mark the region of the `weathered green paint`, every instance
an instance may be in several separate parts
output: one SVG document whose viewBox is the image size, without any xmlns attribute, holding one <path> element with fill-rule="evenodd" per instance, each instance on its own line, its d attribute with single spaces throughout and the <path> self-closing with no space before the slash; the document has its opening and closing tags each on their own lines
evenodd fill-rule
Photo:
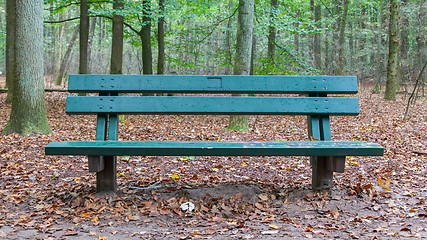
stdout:
<svg viewBox="0 0 427 240">
<path fill-rule="evenodd" d="M 322 135 L 321 140 L 327 141 L 331 140 L 331 132 L 330 125 L 329 116 L 322 116 L 321 119 L 321 131 Z"/>
<path fill-rule="evenodd" d="M 118 135 L 119 119 L 117 114 L 113 114 L 109 116 L 109 123 L 108 136 L 108 140 L 116 140 L 118 139 Z"/>
<path fill-rule="evenodd" d="M 89 155 L 90 169 L 97 173 L 97 191 L 115 192 L 117 188 L 116 175 L 117 155 L 164 156 L 181 156 L 185 155 L 202 156 L 310 156 L 313 174 L 312 187 L 316 189 L 332 186 L 334 172 L 343 172 L 346 156 L 383 156 L 384 148 L 378 144 L 361 141 L 331 141 L 329 115 L 357 115 L 359 111 L 358 98 L 327 97 L 327 93 L 357 93 L 357 82 L 355 77 L 261 76 L 188 76 L 84 75 L 71 75 L 68 89 L 73 92 L 98 92 L 101 96 L 77 97 L 68 97 L 66 110 L 67 114 L 98 114 L 96 141 L 90 142 L 52 142 L 45 147 L 47 155 Z M 254 114 L 265 115 L 307 115 L 310 141 L 284 142 L 280 141 L 272 142 L 226 142 L 204 141 L 193 142 L 165 141 L 128 142 L 118 141 L 118 114 L 193 114 L 238 115 Z M 272 97 L 184 96 L 167 97 L 163 96 L 116 96 L 123 92 L 136 92 L 146 94 L 157 92 L 186 93 L 292 93 L 308 94 L 308 97 Z M 242 130 L 239 125 L 237 130 Z"/>
<path fill-rule="evenodd" d="M 233 76 L 191 76 L 182 75 L 178 76 L 170 75 L 69 75 L 68 91 L 73 92 L 97 92 L 104 91 L 133 92 L 137 93 L 150 92 L 204 92 L 255 93 L 315 93 L 319 92 L 326 93 L 357 93 L 357 82 L 356 77 L 352 76 Z"/>
<path fill-rule="evenodd" d="M 310 114 L 307 118 L 308 128 L 308 132 L 309 140 L 321 140 L 321 133 L 320 124 L 320 120 L 319 116 L 311 115 Z"/>
<path fill-rule="evenodd" d="M 264 115 L 289 114 L 295 115 L 302 114 L 320 114 L 343 115 L 356 115 L 359 113 L 358 98 L 322 98 L 300 97 L 213 97 L 184 96 L 182 97 L 152 96 L 120 96 L 116 97 L 106 96 L 98 97 L 94 96 L 80 97 L 73 96 L 67 98 L 66 112 L 69 114 L 95 114 L 99 113 L 120 114 L 221 114 L 225 115 L 234 114 L 260 114 Z"/>
<path fill-rule="evenodd" d="M 96 140 L 106 140 L 107 122 L 107 115 L 98 115 L 97 119 L 96 136 Z"/>
<path fill-rule="evenodd" d="M 190 141 L 94 141 L 86 142 L 73 141 L 71 142 L 51 142 L 46 147 L 46 154 L 51 155 L 97 155 L 114 156 L 118 155 L 167 156 L 181 156 L 185 155 L 200 156 L 378 156 L 383 155 L 383 147 L 379 144 L 360 141 L 257 141 L 242 142 Z"/>
</svg>

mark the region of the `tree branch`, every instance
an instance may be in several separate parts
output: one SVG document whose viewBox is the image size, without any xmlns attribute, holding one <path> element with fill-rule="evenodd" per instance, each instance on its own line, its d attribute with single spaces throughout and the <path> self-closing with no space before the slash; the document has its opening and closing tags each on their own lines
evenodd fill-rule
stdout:
<svg viewBox="0 0 427 240">
<path fill-rule="evenodd" d="M 76 20 L 81 18 L 79 17 L 75 17 L 73 18 L 67 19 L 56 21 L 44 21 L 44 23 L 54 24 L 56 23 L 60 23 Z"/>
<path fill-rule="evenodd" d="M 415 105 L 416 98 L 415 93 L 419 85 L 419 82 L 425 69 L 427 65 L 427 61 L 426 61 L 416 80 L 416 82 L 413 90 L 410 97 L 409 97 L 407 105 L 404 116 L 403 120 L 405 120 L 410 107 L 411 101 L 413 101 L 413 105 Z M 418 96 L 418 93 L 417 94 Z"/>
<path fill-rule="evenodd" d="M 220 24 L 226 20 L 227 20 L 232 17 L 237 13 L 238 9 L 237 7 L 234 12 L 229 16 L 210 26 L 214 28 L 204 37 L 199 41 L 196 42 L 196 44 L 202 43 L 203 41 L 211 35 L 212 35 L 214 31 Z M 198 29 L 204 29 L 208 27 L 202 27 Z"/>
<path fill-rule="evenodd" d="M 136 30 L 133 26 L 128 23 L 124 22 L 123 24 L 128 27 L 128 28 L 134 32 L 139 35 L 141 31 Z M 109 16 L 105 15 L 95 15 L 91 17 L 101 17 L 106 18 L 112 20 L 113 20 L 113 18 Z"/>
</svg>

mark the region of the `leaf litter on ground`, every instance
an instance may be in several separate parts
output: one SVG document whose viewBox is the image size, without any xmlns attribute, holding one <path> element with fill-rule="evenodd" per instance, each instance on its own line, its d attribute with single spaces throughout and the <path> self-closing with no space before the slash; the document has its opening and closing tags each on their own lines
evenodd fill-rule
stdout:
<svg viewBox="0 0 427 240">
<path fill-rule="evenodd" d="M 249 239 L 326 238 L 427 238 L 426 202 L 427 194 L 427 155 L 427 137 L 427 99 L 423 96 L 417 103 L 414 116 L 406 121 L 402 121 L 405 103 L 404 94 L 395 102 L 381 100 L 377 113 L 378 95 L 365 90 L 359 93 L 361 114 L 357 116 L 331 117 L 333 140 L 364 140 L 379 143 L 385 147 L 385 157 L 347 157 L 346 172 L 334 175 L 334 188 L 328 191 L 310 191 L 311 172 L 308 158 L 300 157 L 207 157 L 187 156 L 165 157 L 124 156 L 118 158 L 118 194 L 104 195 L 95 193 L 95 175 L 88 172 L 87 158 L 78 156 L 44 156 L 44 146 L 51 141 L 78 140 L 94 140 L 95 116 L 67 116 L 64 111 L 67 93 L 46 93 L 49 123 L 54 133 L 48 135 L 36 134 L 26 137 L 13 134 L 0 136 L 1 171 L 0 176 L 0 238 L 19 239 L 36 236 L 40 239 L 141 239 L 170 239 L 239 238 Z M 307 139 L 305 118 L 301 116 L 250 116 L 250 131 L 244 133 L 226 130 L 228 116 L 126 116 L 120 123 L 120 140 L 217 140 L 297 141 Z M 9 118 L 10 106 L 2 104 L 0 120 L 3 128 Z M 2 103 L 6 95 L 1 94 Z"/>
</svg>

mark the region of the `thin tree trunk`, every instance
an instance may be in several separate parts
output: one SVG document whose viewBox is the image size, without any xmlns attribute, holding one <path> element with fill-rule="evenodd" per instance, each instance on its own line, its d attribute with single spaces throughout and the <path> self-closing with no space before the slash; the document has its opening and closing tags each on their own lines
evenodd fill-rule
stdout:
<svg viewBox="0 0 427 240">
<path fill-rule="evenodd" d="M 56 54 L 56 36 L 55 32 L 56 28 L 54 25 L 51 25 L 50 28 L 51 39 L 50 44 L 50 61 L 49 70 L 48 74 L 50 75 L 50 82 L 49 80 L 50 84 L 54 78 L 55 69 L 56 69 L 55 65 L 56 61 L 55 62 Z M 53 14 L 54 6 L 54 2 L 51 2 L 50 7 L 50 20 L 53 21 L 54 19 L 54 12 Z"/>
<path fill-rule="evenodd" d="M 274 25 L 274 19 L 277 11 L 278 5 L 278 1 L 276 0 L 271 0 L 270 17 L 270 25 L 268 31 L 269 31 L 267 47 L 267 57 L 270 64 L 274 64 L 274 56 L 276 36 L 277 31 L 275 26 Z"/>
<path fill-rule="evenodd" d="M 320 70 L 322 66 L 321 65 L 321 37 L 320 33 L 316 33 L 314 36 L 314 47 L 313 45 L 314 53 L 314 66 L 315 68 Z M 316 4 L 314 10 L 315 20 L 316 24 L 316 28 L 321 28 L 321 22 L 320 24 L 321 16 L 321 6 L 319 1 L 316 1 Z"/>
<path fill-rule="evenodd" d="M 344 65 L 344 45 L 345 41 L 344 37 L 345 33 L 345 29 L 347 18 L 349 1 L 348 0 L 344 0 L 344 7 L 342 15 L 340 21 L 341 19 L 340 26 L 340 32 L 338 46 L 338 59 L 336 71 L 336 75 L 343 75 Z"/>
<path fill-rule="evenodd" d="M 257 40 L 255 34 L 253 34 L 252 40 L 251 55 L 250 72 L 249 74 L 252 75 L 254 75 L 254 71 L 255 71 L 254 67 L 254 62 L 256 54 L 256 49 L 257 51 L 256 46 Z M 255 29 L 252 31 L 255 32 Z"/>
<path fill-rule="evenodd" d="M 349 55 L 350 66 L 353 67 L 355 66 L 354 55 L 355 55 L 354 40 L 353 24 L 350 20 L 348 24 L 349 26 L 349 38 L 348 43 L 349 47 L 350 57 Z"/>
<path fill-rule="evenodd" d="M 12 108 L 9 120 L 3 131 L 4 134 L 13 133 L 28 135 L 34 133 L 47 133 L 51 132 L 47 119 L 46 112 L 44 90 L 43 67 L 43 61 L 39 61 L 43 54 L 43 1 L 39 0 L 21 0 L 16 3 L 15 28 L 15 45 L 14 54 L 15 60 L 16 78 L 13 85 Z"/>
<path fill-rule="evenodd" d="M 417 18 L 418 32 L 417 30 L 418 35 L 416 36 L 417 50 L 417 66 L 422 66 L 423 62 L 426 57 L 427 52 L 426 51 L 426 43 L 425 28 L 426 20 L 425 16 L 426 12 L 426 8 L 424 4 L 425 2 L 424 0 L 420 0 Z M 426 83 L 425 79 L 427 79 L 427 74 L 423 74 L 425 75 L 421 75 L 421 79 L 420 82 L 425 84 Z"/>
<path fill-rule="evenodd" d="M 7 31 L 6 40 L 6 86 L 8 89 L 8 94 L 6 99 L 6 103 L 11 103 L 13 96 L 13 87 L 15 80 L 15 58 L 14 54 L 15 44 L 15 37 L 16 21 L 15 23 L 16 15 L 16 2 L 8 0 L 6 3 L 6 8 L 7 12 L 6 19 L 6 27 Z"/>
<path fill-rule="evenodd" d="M 143 25 L 141 33 L 142 39 L 142 44 L 143 66 L 143 74 L 149 74 L 149 75 L 153 74 L 152 65 L 152 60 L 151 39 L 151 15 L 150 17 L 151 9 L 151 0 L 143 0 L 142 5 L 143 3 Z"/>
<path fill-rule="evenodd" d="M 232 62 L 232 56 L 231 37 L 232 20 L 231 16 L 228 20 L 227 24 L 226 37 L 226 59 L 227 63 L 225 68 L 225 72 L 227 75 L 231 75 L 231 67 L 233 63 Z M 231 11 L 233 7 L 233 0 L 229 0 L 228 8 L 230 12 Z"/>
<path fill-rule="evenodd" d="M 401 25 L 406 27 L 402 27 L 400 31 L 400 45 L 399 60 L 400 58 L 399 64 L 398 83 L 399 87 L 404 80 L 409 78 L 409 68 L 408 70 L 409 64 L 408 58 L 409 48 L 409 37 L 410 33 L 409 32 L 410 30 L 408 26 L 409 26 L 409 17 L 405 15 L 401 15 L 403 16 L 401 20 L 402 24 Z M 403 0 L 405 1 L 401 1 L 402 4 L 407 4 L 407 1 Z"/>
<path fill-rule="evenodd" d="M 89 26 L 88 5 L 87 0 L 81 0 L 80 9 L 80 40 L 79 45 L 80 43 L 79 58 L 79 74 L 87 74 L 89 69 L 88 66 L 88 44 Z"/>
<path fill-rule="evenodd" d="M 165 19 L 164 15 L 165 13 L 165 9 L 164 0 L 159 0 L 160 16 L 161 14 L 161 16 L 158 21 L 158 38 L 157 36 L 158 44 L 158 59 L 157 70 L 157 74 L 160 75 L 164 74 L 165 56 L 165 45 L 164 41 L 165 33 L 165 29 L 164 25 Z"/>
<path fill-rule="evenodd" d="M 76 41 L 79 34 L 79 26 L 75 27 L 74 32 L 70 41 L 68 45 L 68 47 L 64 56 L 59 66 L 59 71 L 56 78 L 55 85 L 61 85 L 63 80 L 65 77 L 65 71 L 70 61 L 72 51 Z"/>
<path fill-rule="evenodd" d="M 56 60 L 56 64 L 55 75 L 54 73 L 55 80 L 54 84 L 58 86 L 62 83 L 62 77 L 57 77 L 60 75 L 60 71 L 61 65 L 63 43 L 64 27 L 65 23 L 62 23 L 59 29 L 59 38 L 58 55 Z M 60 22 L 63 18 L 64 14 L 60 12 L 59 17 Z"/>
<path fill-rule="evenodd" d="M 237 35 L 236 46 L 236 51 L 235 62 L 233 71 L 234 75 L 249 75 L 250 71 L 250 63 L 251 57 L 253 29 L 254 11 L 254 0 L 239 0 L 239 7 Z M 249 129 L 248 124 L 248 115 L 233 115 L 230 116 L 228 128 L 232 130 L 246 131 Z"/>
<path fill-rule="evenodd" d="M 112 39 L 112 46 L 110 64 L 110 74 L 122 74 L 123 58 L 123 25 L 124 17 L 121 15 L 115 15 L 113 16 Z M 122 1 L 118 0 L 116 0 L 113 4 L 113 9 L 118 10 L 122 10 L 124 5 Z"/>
<path fill-rule="evenodd" d="M 332 71 L 330 70 L 332 69 L 331 66 L 332 65 L 331 62 L 332 62 L 331 55 L 329 40 L 329 36 L 330 34 L 328 30 L 325 34 L 324 41 L 325 48 L 325 52 L 324 69 L 326 70 L 325 72 L 329 75 L 331 75 Z"/>
<path fill-rule="evenodd" d="M 298 54 L 300 50 L 299 47 L 299 34 L 294 34 L 294 44 L 295 52 Z M 298 29 L 299 27 L 299 21 L 296 21 L 294 24 L 295 29 Z M 297 19 L 300 17 L 300 13 L 301 14 L 299 10 L 296 10 L 296 17 Z"/>
<path fill-rule="evenodd" d="M 360 78 L 363 78 L 365 74 L 365 66 L 369 65 L 365 63 L 368 61 L 367 60 L 366 53 L 365 54 L 366 42 L 365 34 L 360 34 L 361 37 L 358 38 L 358 49 L 359 53 L 361 53 L 359 57 L 358 58 L 358 66 L 357 68 L 360 75 Z M 364 20 L 366 13 L 366 8 L 361 2 L 360 7 L 360 12 L 361 12 L 359 20 L 360 25 L 359 23 L 360 30 L 362 33 L 365 31 L 366 27 L 365 20 Z"/>
<path fill-rule="evenodd" d="M 92 52 L 93 40 L 95 32 L 96 22 L 96 18 L 93 18 L 90 24 L 90 28 L 88 42 L 88 73 L 92 73 L 93 72 L 91 66 L 95 65 L 92 62 Z"/>
<path fill-rule="evenodd" d="M 384 65 L 382 60 L 381 47 L 383 44 L 383 40 L 382 36 L 384 17 L 383 13 L 384 9 L 384 3 L 379 3 L 381 4 L 380 9 L 378 24 L 377 33 L 377 37 L 376 35 L 377 40 L 376 59 L 376 76 L 378 79 L 378 85 L 380 85 L 382 81 L 382 79 L 383 73 L 382 75 Z"/>
<path fill-rule="evenodd" d="M 398 71 L 397 66 L 399 62 L 398 56 L 399 50 L 399 31 L 398 27 L 399 23 L 399 10 L 400 0 L 391 0 L 390 7 L 390 11 L 389 34 L 389 54 L 387 66 L 387 77 L 385 97 L 383 97 L 387 100 L 396 100 L 396 95 L 398 87 L 397 83 L 398 81 L 397 77 Z"/>
</svg>

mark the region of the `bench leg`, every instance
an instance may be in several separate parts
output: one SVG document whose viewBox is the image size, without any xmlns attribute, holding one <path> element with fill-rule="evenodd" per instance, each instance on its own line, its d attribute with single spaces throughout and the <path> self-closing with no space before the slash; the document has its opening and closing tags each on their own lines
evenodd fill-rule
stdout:
<svg viewBox="0 0 427 240">
<path fill-rule="evenodd" d="M 333 185 L 333 171 L 330 167 L 332 159 L 332 157 L 319 157 L 313 156 L 315 157 L 311 157 L 312 173 L 312 190 L 318 190 L 327 188 L 331 188 Z"/>
<path fill-rule="evenodd" d="M 96 173 L 96 188 L 97 192 L 116 192 L 117 188 L 117 171 L 116 167 L 117 161 L 117 157 L 115 156 L 104 156 L 104 169 L 101 171 Z"/>
</svg>

